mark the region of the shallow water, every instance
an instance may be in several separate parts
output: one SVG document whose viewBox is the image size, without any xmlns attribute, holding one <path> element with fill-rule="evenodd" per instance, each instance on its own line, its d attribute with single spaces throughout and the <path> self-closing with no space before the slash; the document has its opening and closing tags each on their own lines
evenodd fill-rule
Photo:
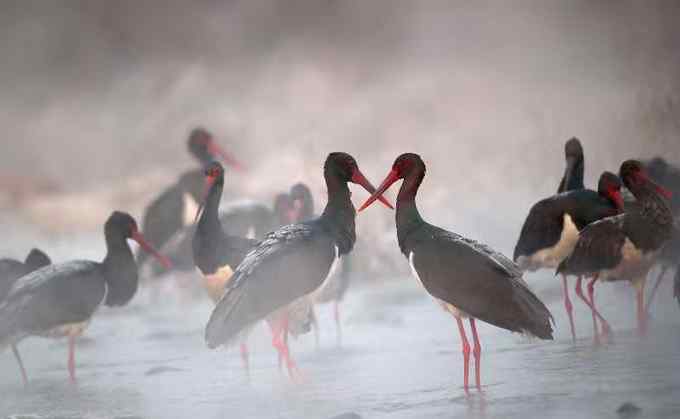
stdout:
<svg viewBox="0 0 680 419">
<path fill-rule="evenodd" d="M 292 350 L 304 375 L 302 384 L 293 384 L 280 371 L 264 325 L 257 327 L 249 339 L 252 353 L 250 382 L 246 378 L 237 349 L 211 351 L 204 346 L 201 332 L 212 307 L 205 299 L 191 300 L 165 288 L 157 299 L 144 290 L 128 308 L 100 311 L 77 348 L 78 384 L 72 387 L 67 379 L 65 342 L 33 338 L 19 345 L 32 383 L 24 389 L 10 350 L 0 354 L 0 417 L 77 418 L 319 418 L 355 413 L 362 418 L 447 418 L 464 417 L 495 418 L 616 418 L 618 406 L 629 401 L 642 409 L 638 418 L 675 418 L 680 412 L 680 313 L 663 288 L 648 340 L 639 340 L 632 331 L 632 298 L 628 289 L 605 284 L 598 291 L 605 316 L 610 316 L 615 330 L 614 342 L 598 348 L 593 347 L 588 312 L 575 299 L 579 340 L 573 345 L 567 333 L 557 281 L 545 276 L 533 282 L 554 313 L 558 326 L 555 342 L 533 340 L 480 324 L 483 353 L 482 373 L 483 391 L 471 390 L 467 396 L 462 387 L 462 359 L 455 323 L 412 282 L 403 280 L 383 287 L 368 287 L 351 293 L 343 307 L 344 340 L 341 347 L 336 344 L 330 306 L 318 308 L 322 329 L 320 348 L 316 349 L 312 333 L 292 342 Z"/>
</svg>

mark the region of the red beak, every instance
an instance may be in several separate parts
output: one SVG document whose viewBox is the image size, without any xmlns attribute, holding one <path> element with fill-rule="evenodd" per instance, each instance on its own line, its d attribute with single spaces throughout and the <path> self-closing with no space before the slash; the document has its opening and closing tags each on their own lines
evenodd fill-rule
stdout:
<svg viewBox="0 0 680 419">
<path fill-rule="evenodd" d="M 206 176 L 204 189 L 202 195 L 202 199 L 200 204 L 195 215 L 194 224 L 198 221 L 206 202 L 209 193 L 217 178 L 213 176 Z"/>
<path fill-rule="evenodd" d="M 395 209 L 394 208 L 387 199 L 382 196 L 382 192 L 378 193 L 375 188 L 365 177 L 358 168 L 356 168 L 351 178 L 351 182 L 360 185 L 370 193 L 373 194 L 374 200 L 377 199 L 387 207 L 391 209 Z"/>
<path fill-rule="evenodd" d="M 383 193 L 386 192 L 389 187 L 399 179 L 399 173 L 395 170 L 393 168 L 378 188 L 368 200 L 360 207 L 358 211 L 361 212 L 382 196 Z M 388 207 L 392 208 L 391 205 Z"/>
<path fill-rule="evenodd" d="M 223 150 L 220 146 L 216 144 L 214 140 L 210 139 L 207 145 L 208 152 L 215 158 L 220 158 L 227 164 L 231 167 L 238 171 L 245 171 L 245 166 L 237 160 L 230 154 Z"/>
<path fill-rule="evenodd" d="M 139 244 L 141 248 L 155 257 L 163 267 L 167 269 L 171 269 L 172 265 L 171 261 L 165 256 L 160 254 L 157 250 L 150 245 L 139 231 L 133 230 L 131 238 Z"/>
</svg>

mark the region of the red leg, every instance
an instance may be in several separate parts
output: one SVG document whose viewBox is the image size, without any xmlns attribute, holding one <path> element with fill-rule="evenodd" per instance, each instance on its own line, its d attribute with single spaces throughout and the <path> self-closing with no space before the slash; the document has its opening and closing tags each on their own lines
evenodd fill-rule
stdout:
<svg viewBox="0 0 680 419">
<path fill-rule="evenodd" d="M 70 376 L 70 379 L 73 384 L 76 384 L 75 368 L 75 336 L 69 336 L 69 351 L 68 368 Z"/>
<path fill-rule="evenodd" d="M 603 325 L 602 327 L 608 330 L 610 330 L 608 323 L 591 302 L 583 295 L 581 287 L 582 279 L 583 278 L 579 277 L 577 283 L 576 290 L 577 294 L 583 301 L 591 310 L 593 314 L 597 317 L 597 319 L 601 321 Z M 599 334 L 597 330 L 594 331 L 594 339 L 596 344 L 600 343 L 599 342 Z"/>
<path fill-rule="evenodd" d="M 342 343 L 342 328 L 340 316 L 340 312 L 339 301 L 335 300 L 334 303 L 334 317 L 336 325 L 337 341 L 339 347 Z"/>
<path fill-rule="evenodd" d="M 462 351 L 464 359 L 464 386 L 466 393 L 469 388 L 469 364 L 470 346 L 467 338 L 465 332 L 463 323 L 461 318 L 456 316 L 455 318 L 457 322 L 458 327 L 461 338 L 462 347 Z"/>
<path fill-rule="evenodd" d="M 651 305 L 654 299 L 656 293 L 661 283 L 664 278 L 667 268 L 666 266 L 662 266 L 661 271 L 657 277 L 656 281 L 651 291 L 646 303 L 645 310 L 646 313 L 649 313 Z"/>
<path fill-rule="evenodd" d="M 19 365 L 23 380 L 25 386 L 29 385 L 28 384 L 28 379 L 22 360 L 17 347 L 15 344 L 12 344 L 11 347 L 18 364 Z"/>
<path fill-rule="evenodd" d="M 593 276 L 587 287 L 588 291 L 588 296 L 589 300 L 593 307 L 595 307 L 594 294 L 594 290 L 595 282 L 599 279 L 599 275 L 597 274 Z M 602 322 L 602 332 L 601 330 L 602 335 L 605 339 L 609 338 L 611 330 L 609 324 L 606 322 Z M 596 316 L 593 317 L 594 324 L 596 327 Z"/>
<path fill-rule="evenodd" d="M 481 347 L 474 317 L 469 319 L 472 332 L 474 344 L 473 353 L 475 359 L 476 387 L 481 391 Z"/>
<path fill-rule="evenodd" d="M 564 304 L 569 318 L 570 326 L 572 336 L 572 340 L 575 344 L 576 338 L 575 329 L 573 315 L 573 307 L 570 299 L 569 294 L 566 275 L 562 275 L 563 288 L 564 298 Z"/>
<path fill-rule="evenodd" d="M 594 311 L 591 308 L 591 312 L 593 324 L 593 339 L 595 345 L 600 345 L 601 341 L 600 340 L 599 332 L 598 328 L 597 319 Z M 582 289 L 582 277 L 578 275 L 576 286 L 575 288 L 577 296 L 583 300 L 589 307 L 593 307 L 592 300 L 589 301 L 584 297 Z"/>
<path fill-rule="evenodd" d="M 287 343 L 288 325 L 288 317 L 285 313 L 280 325 L 272 326 L 271 324 L 273 336 L 272 344 L 279 352 L 288 369 L 289 375 L 292 380 L 296 381 L 300 378 L 298 369 L 294 361 L 291 357 Z"/>
<path fill-rule="evenodd" d="M 247 344 L 243 341 L 240 345 L 240 352 L 242 361 L 246 374 L 248 378 L 250 377 L 249 358 L 249 353 Z"/>
<path fill-rule="evenodd" d="M 644 307 L 644 284 L 637 289 L 637 311 L 638 333 L 641 336 L 645 336 L 647 332 L 647 316 Z"/>
</svg>

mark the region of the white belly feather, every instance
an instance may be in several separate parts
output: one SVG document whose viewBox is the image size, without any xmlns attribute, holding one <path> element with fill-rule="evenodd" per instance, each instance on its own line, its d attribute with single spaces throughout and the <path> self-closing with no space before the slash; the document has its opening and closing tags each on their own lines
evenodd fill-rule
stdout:
<svg viewBox="0 0 680 419">
<path fill-rule="evenodd" d="M 184 226 L 188 226 L 194 224 L 194 219 L 199 208 L 198 204 L 191 194 L 187 193 L 183 193 L 183 212 L 182 217 Z"/>
<path fill-rule="evenodd" d="M 517 261 L 518 265 L 524 270 L 534 271 L 543 268 L 557 268 L 562 261 L 571 254 L 579 238 L 579 232 L 570 215 L 564 213 L 562 231 L 560 237 L 557 243 L 551 247 L 540 250 L 529 256 L 520 256 Z"/>
<path fill-rule="evenodd" d="M 203 284 L 204 288 L 214 303 L 217 303 L 223 295 L 227 285 L 233 274 L 233 270 L 229 265 L 225 265 L 217 270 L 215 273 L 207 275 L 203 275 Z"/>
</svg>

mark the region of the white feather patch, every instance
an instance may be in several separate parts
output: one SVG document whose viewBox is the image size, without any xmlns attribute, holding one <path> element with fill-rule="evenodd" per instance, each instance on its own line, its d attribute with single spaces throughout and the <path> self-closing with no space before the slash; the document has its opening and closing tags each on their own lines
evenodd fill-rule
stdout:
<svg viewBox="0 0 680 419">
<path fill-rule="evenodd" d="M 198 204 L 191 194 L 187 193 L 183 193 L 183 213 L 182 215 L 184 226 L 188 226 L 194 224 L 194 219 L 198 210 L 199 206 Z"/>
<path fill-rule="evenodd" d="M 540 250 L 529 256 L 523 256 L 519 257 L 517 263 L 524 270 L 534 271 L 543 268 L 557 268 L 560 263 L 572 252 L 579 238 L 579 232 L 570 215 L 564 213 L 563 220 L 563 224 L 561 234 L 559 240 L 554 246 Z"/>
<path fill-rule="evenodd" d="M 220 300 L 224 292 L 229 281 L 233 275 L 233 270 L 229 265 L 225 265 L 217 270 L 215 273 L 203 276 L 203 286 L 212 300 L 216 303 Z"/>
</svg>

